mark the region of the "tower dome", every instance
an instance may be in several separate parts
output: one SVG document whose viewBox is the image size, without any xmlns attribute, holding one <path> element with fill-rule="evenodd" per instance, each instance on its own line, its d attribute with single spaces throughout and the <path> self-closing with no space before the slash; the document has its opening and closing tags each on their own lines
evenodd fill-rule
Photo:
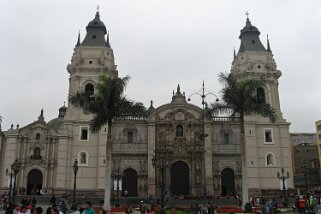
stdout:
<svg viewBox="0 0 321 214">
<path fill-rule="evenodd" d="M 86 28 L 86 35 L 84 39 L 80 45 L 83 46 L 99 46 L 103 47 L 107 45 L 106 44 L 105 35 L 108 33 L 104 24 L 100 19 L 100 15 L 98 11 L 97 11 L 94 19 L 88 23 L 87 27 Z"/>
<path fill-rule="evenodd" d="M 259 37 L 260 33 L 260 32 L 257 27 L 253 26 L 251 22 L 247 16 L 246 24 L 244 28 L 242 29 L 239 37 L 241 40 L 241 44 L 239 50 L 239 52 L 252 51 L 267 51 L 266 49 L 261 42 Z"/>
</svg>

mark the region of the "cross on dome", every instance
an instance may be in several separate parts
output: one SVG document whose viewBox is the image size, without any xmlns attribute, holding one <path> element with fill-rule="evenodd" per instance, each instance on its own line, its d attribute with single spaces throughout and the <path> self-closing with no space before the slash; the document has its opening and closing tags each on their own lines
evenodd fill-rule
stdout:
<svg viewBox="0 0 321 214">
<path fill-rule="evenodd" d="M 249 12 L 247 10 L 245 14 L 247 17 L 248 20 L 249 18 Z"/>
</svg>

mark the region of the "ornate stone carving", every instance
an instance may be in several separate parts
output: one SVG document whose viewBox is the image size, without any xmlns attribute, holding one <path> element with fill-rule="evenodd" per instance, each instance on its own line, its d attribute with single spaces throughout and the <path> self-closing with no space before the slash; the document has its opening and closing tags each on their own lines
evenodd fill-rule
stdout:
<svg viewBox="0 0 321 214">
<path fill-rule="evenodd" d="M 176 120 L 180 121 L 185 120 L 185 116 L 184 113 L 180 112 L 178 112 L 177 114 L 176 112 L 175 119 Z"/>
</svg>

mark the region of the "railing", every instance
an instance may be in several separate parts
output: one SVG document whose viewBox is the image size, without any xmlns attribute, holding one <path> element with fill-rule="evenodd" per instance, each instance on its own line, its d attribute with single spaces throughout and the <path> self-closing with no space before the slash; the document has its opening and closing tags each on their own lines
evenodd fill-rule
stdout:
<svg viewBox="0 0 321 214">
<path fill-rule="evenodd" d="M 147 116 L 136 116 L 126 115 L 122 115 L 124 116 L 120 116 L 115 119 L 117 120 L 146 120 Z"/>
<path fill-rule="evenodd" d="M 113 144 L 113 152 L 116 153 L 126 152 L 127 153 L 147 153 L 147 149 L 148 147 L 147 143 L 117 143 Z"/>
<path fill-rule="evenodd" d="M 37 156 L 31 155 L 31 160 L 42 160 L 42 156 Z"/>
<path fill-rule="evenodd" d="M 215 117 L 214 116 L 213 121 L 218 122 L 240 122 L 240 117 Z"/>
<path fill-rule="evenodd" d="M 213 151 L 213 153 L 218 154 L 240 154 L 240 145 L 238 144 L 214 144 L 212 145 Z"/>
</svg>

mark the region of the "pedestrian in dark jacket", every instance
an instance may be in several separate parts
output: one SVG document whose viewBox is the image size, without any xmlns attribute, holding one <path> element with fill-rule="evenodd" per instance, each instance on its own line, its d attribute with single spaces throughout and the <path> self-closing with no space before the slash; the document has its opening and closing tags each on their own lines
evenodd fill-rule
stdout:
<svg viewBox="0 0 321 214">
<path fill-rule="evenodd" d="M 5 210 L 5 214 L 14 214 L 14 207 L 13 207 L 11 202 L 8 202 L 6 205 Z"/>
</svg>

